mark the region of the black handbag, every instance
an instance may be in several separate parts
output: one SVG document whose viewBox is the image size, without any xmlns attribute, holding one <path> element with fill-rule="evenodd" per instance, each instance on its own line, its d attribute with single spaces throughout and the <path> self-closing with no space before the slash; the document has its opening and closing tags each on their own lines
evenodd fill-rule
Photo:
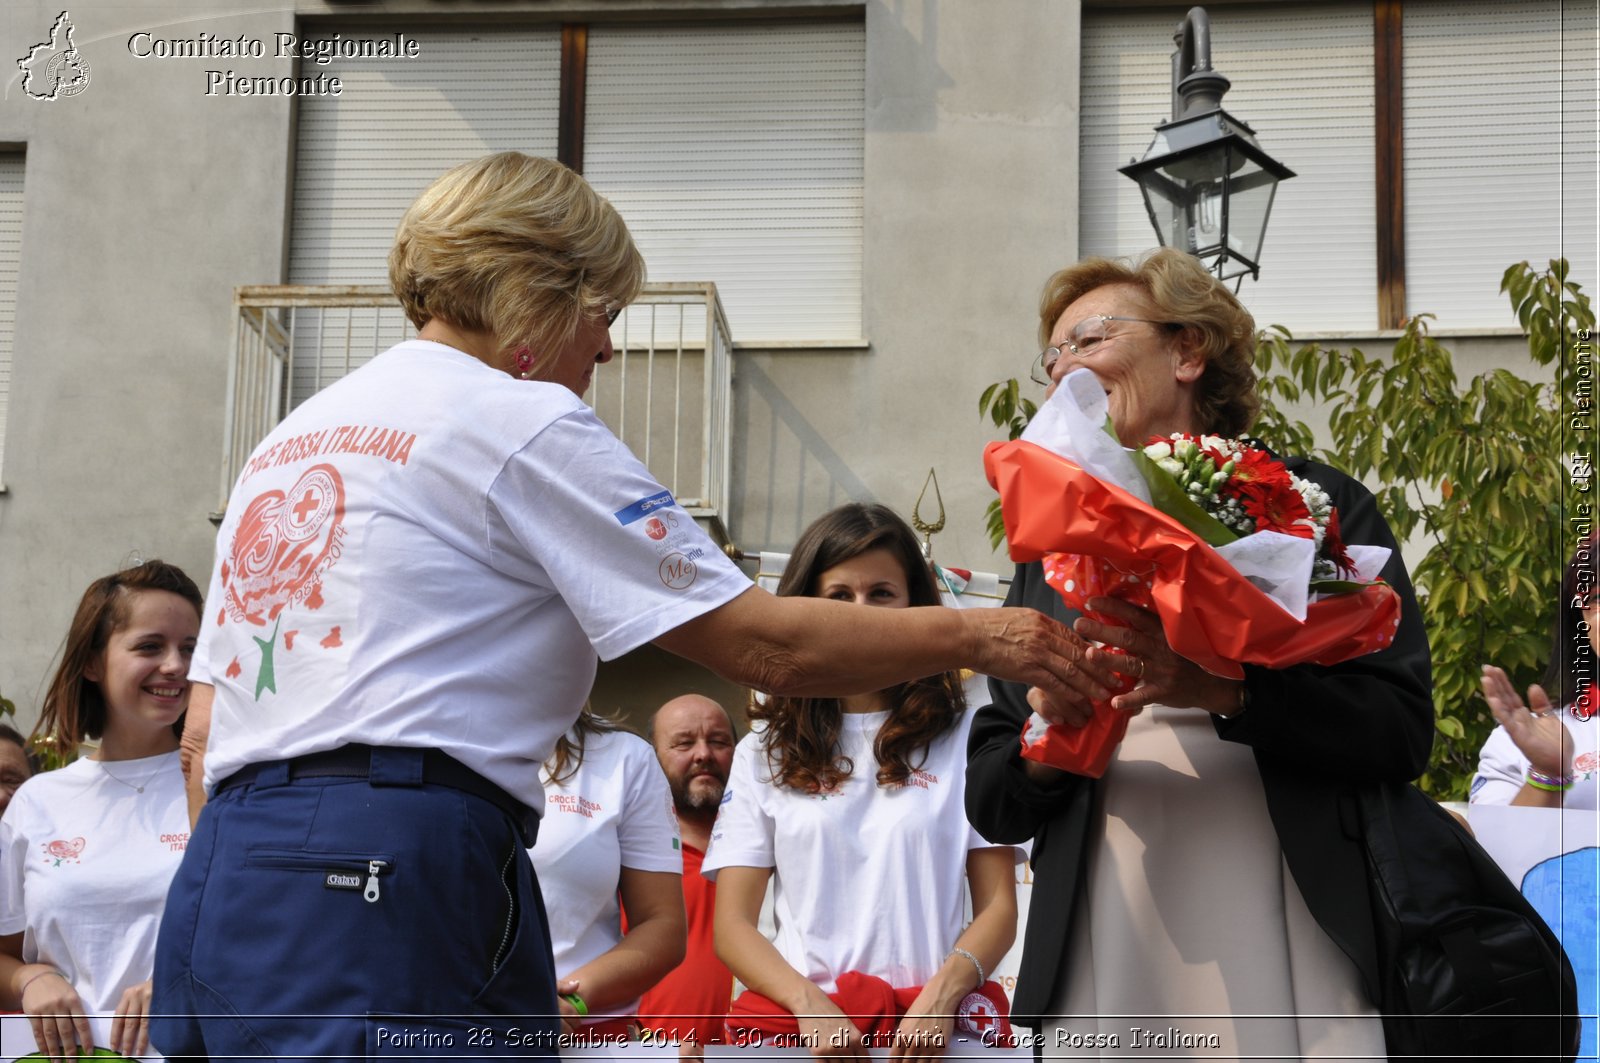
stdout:
<svg viewBox="0 0 1600 1063">
<path fill-rule="evenodd" d="M 1443 809 L 1410 784 L 1381 783 L 1361 786 L 1357 799 L 1374 917 L 1383 1026 L 1390 1058 L 1413 1060 L 1537 1059 L 1570 1060 L 1576 1056 L 1581 1032 L 1574 972 L 1555 934 L 1479 844 Z"/>
</svg>

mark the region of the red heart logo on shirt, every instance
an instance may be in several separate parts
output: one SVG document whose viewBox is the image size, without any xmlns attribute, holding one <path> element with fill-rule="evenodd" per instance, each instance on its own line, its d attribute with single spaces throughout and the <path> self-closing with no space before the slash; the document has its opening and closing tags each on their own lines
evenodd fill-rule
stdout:
<svg viewBox="0 0 1600 1063">
<path fill-rule="evenodd" d="M 289 605 L 309 597 L 320 583 L 321 574 L 337 560 L 345 513 L 345 494 L 342 479 L 334 465 L 320 464 L 306 471 L 287 493 L 274 489 L 258 495 L 246 506 L 236 529 L 224 574 L 227 587 L 227 609 L 233 617 L 263 627 Z"/>
</svg>

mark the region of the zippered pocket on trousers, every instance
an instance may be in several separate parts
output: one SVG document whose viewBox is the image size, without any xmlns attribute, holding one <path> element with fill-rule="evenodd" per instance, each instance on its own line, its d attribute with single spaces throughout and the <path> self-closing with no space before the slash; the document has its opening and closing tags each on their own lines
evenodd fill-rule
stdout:
<svg viewBox="0 0 1600 1063">
<path fill-rule="evenodd" d="M 344 852 L 336 853 L 299 850 L 253 849 L 246 853 L 244 866 L 248 868 L 285 870 L 301 872 L 321 872 L 325 889 L 360 891 L 364 900 L 376 904 L 381 898 L 380 878 L 394 874 L 393 861 L 388 855 Z"/>
<path fill-rule="evenodd" d="M 520 915 L 517 892 L 518 887 L 515 862 L 521 850 L 513 846 L 503 861 L 500 873 L 500 882 L 506 898 L 506 914 L 501 933 L 492 961 L 491 976 L 499 971 L 510 951 Z"/>
</svg>

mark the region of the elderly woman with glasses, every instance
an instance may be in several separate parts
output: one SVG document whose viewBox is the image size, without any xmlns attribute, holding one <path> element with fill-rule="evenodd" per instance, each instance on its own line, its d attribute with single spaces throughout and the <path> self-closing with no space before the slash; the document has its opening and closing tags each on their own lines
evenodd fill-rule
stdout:
<svg viewBox="0 0 1600 1063">
<path fill-rule="evenodd" d="M 1005 681 L 991 682 L 994 704 L 979 711 L 970 740 L 967 803 L 972 824 L 997 843 L 1033 840 L 1034 886 L 1013 1015 L 1039 1028 L 1045 1056 L 1200 1055 L 1212 1058 L 1382 1057 L 1385 1037 L 1369 996 L 1377 983 L 1362 853 L 1340 827 L 1340 798 L 1364 779 L 1414 779 L 1426 766 L 1432 732 L 1428 646 L 1394 537 L 1361 484 L 1325 465 L 1289 456 L 1289 470 L 1324 487 L 1338 507 L 1345 539 L 1395 549 L 1384 575 L 1403 600 L 1403 619 L 1392 647 L 1334 667 L 1246 668 L 1243 681 L 1214 676 L 1173 652 L 1154 613 L 1102 598 L 1090 603 L 1116 623 L 1097 623 L 1068 611 L 1034 562 L 1018 567 L 1007 604 L 1032 606 L 1133 657 L 1117 669 L 1142 680 L 1111 703 L 1135 717 L 1102 779 L 1075 775 L 1020 758 L 1018 735 L 1032 710 L 1070 728 L 1087 722 L 1091 708 Z M 1111 421 L 1125 447 L 1178 431 L 1241 436 L 1256 415 L 1253 319 L 1193 257 L 1162 249 L 1133 264 L 1092 258 L 1056 273 L 1041 300 L 1040 338 L 1048 345 L 1035 367 L 1050 390 L 1079 366 L 1093 372 L 1108 395 Z"/>
</svg>

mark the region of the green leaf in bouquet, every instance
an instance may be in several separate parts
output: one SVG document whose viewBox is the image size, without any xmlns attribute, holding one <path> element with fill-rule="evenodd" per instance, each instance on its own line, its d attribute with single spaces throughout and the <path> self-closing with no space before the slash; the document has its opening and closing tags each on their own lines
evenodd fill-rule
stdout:
<svg viewBox="0 0 1600 1063">
<path fill-rule="evenodd" d="M 1367 581 L 1332 579 L 1311 579 L 1308 584 L 1311 594 L 1335 594 L 1358 593 L 1378 581 Z"/>
<path fill-rule="evenodd" d="M 1150 491 L 1152 503 L 1158 510 L 1174 519 L 1214 548 L 1236 541 L 1239 537 L 1193 501 L 1175 481 L 1140 449 L 1136 448 L 1128 452 Z"/>
</svg>

